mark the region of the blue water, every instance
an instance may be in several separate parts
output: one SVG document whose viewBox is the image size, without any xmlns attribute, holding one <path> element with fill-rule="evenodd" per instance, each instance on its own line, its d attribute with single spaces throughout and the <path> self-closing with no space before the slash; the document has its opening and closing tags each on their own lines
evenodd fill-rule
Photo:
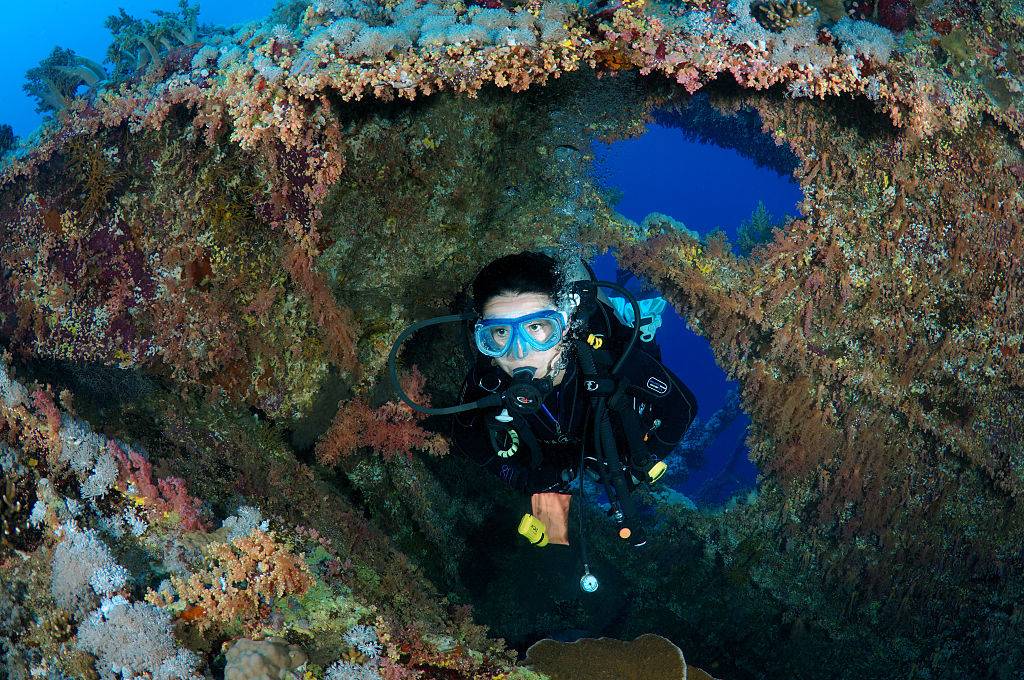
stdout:
<svg viewBox="0 0 1024 680">
<path fill-rule="evenodd" d="M 802 198 L 800 189 L 791 176 L 782 176 L 774 171 L 758 167 L 749 159 L 732 150 L 708 144 L 688 141 L 680 130 L 649 123 L 646 133 L 639 137 L 610 144 L 594 143 L 596 173 L 603 183 L 620 190 L 624 195 L 615 207 L 622 215 L 639 222 L 650 212 L 663 212 L 703 235 L 719 227 L 727 233 L 731 242 L 736 243 L 739 224 L 749 218 L 761 200 L 772 215 L 780 219 L 784 214 L 798 215 L 796 205 Z"/>
<path fill-rule="evenodd" d="M 622 198 L 615 207 L 622 215 L 639 222 L 651 211 L 667 214 L 703 235 L 719 227 L 736 243 L 738 227 L 762 200 L 775 217 L 798 214 L 796 206 L 802 197 L 793 179 L 756 166 L 752 161 L 732 150 L 688 140 L 680 130 L 651 124 L 643 136 L 610 144 L 594 143 L 595 174 L 604 185 L 620 190 Z M 103 62 L 110 37 L 102 22 L 121 7 L 134 16 L 151 17 L 151 10 L 177 10 L 177 0 L 120 0 L 116 2 L 82 2 L 78 0 L 53 0 L 43 3 L 5 3 L 1 33 L 8 57 L 0 62 L 0 96 L 5 104 L 0 122 L 10 124 L 21 138 L 27 136 L 43 121 L 32 100 L 22 90 L 25 71 L 39 63 L 57 45 L 74 49 L 78 54 Z M 707 342 L 689 330 L 683 320 L 669 306 L 657 335 L 666 364 L 691 387 L 699 401 L 698 417 L 704 421 L 722 406 L 728 389 L 736 387 L 717 365 Z M 726 465 L 737 446 L 742 446 L 748 420 L 743 416 L 722 433 L 706 453 L 706 466 L 695 470 L 679 490 L 690 496 Z M 275 0 L 249 0 L 244 3 L 223 0 L 201 3 L 200 23 L 231 25 L 263 17 L 273 8 Z M 599 277 L 615 280 L 618 270 L 612 253 L 592 263 Z M 754 482 L 756 471 L 749 463 L 743 468 L 750 484 Z M 626 286 L 639 293 L 642 282 L 633 278 Z"/>
</svg>

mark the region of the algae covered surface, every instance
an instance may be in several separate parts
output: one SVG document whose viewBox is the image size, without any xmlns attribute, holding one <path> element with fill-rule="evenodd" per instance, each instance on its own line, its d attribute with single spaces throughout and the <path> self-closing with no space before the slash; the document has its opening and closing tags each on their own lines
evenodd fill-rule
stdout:
<svg viewBox="0 0 1024 680">
<path fill-rule="evenodd" d="M 1024 519 L 1024 360 L 1021 356 L 1024 228 L 1024 18 L 1019 3 L 959 0 L 746 1 L 395 3 L 283 0 L 267 18 L 230 28 L 200 24 L 192 4 L 141 19 L 122 12 L 107 20 L 112 43 L 103 63 L 59 46 L 26 76 L 26 90 L 50 118 L 26 140 L 0 127 L 0 510 L 0 663 L 10 678 L 546 678 L 534 643 L 570 629 L 586 641 L 615 638 L 573 666 L 641 641 L 721 678 L 1020 677 Z M 603 586 L 591 596 L 580 591 L 574 551 L 525 545 L 513 530 L 523 500 L 465 465 L 451 450 L 446 419 L 414 412 L 394 396 L 385 364 L 394 339 L 414 321 L 460 311 L 474 273 L 498 256 L 541 247 L 586 259 L 615 247 L 622 267 L 650 281 L 711 347 L 752 421 L 746 441 L 761 472 L 757 490 L 714 513 L 643 490 L 650 542 L 641 552 L 623 545 L 597 503 L 585 507 L 591 563 Z M 723 140 L 730 120 L 743 130 L 731 146 L 779 166 L 781 149 L 804 195 L 800 215 L 734 249 L 719 232 L 702 238 L 662 215 L 637 224 L 616 213 L 590 173 L 592 142 L 631 138 L 668 111 L 703 138 Z M 400 354 L 400 381 L 420 403 L 454 404 L 468 361 L 451 326 L 424 332 Z M 571 658 L 570 651 L 547 639 L 548 659 Z"/>
</svg>

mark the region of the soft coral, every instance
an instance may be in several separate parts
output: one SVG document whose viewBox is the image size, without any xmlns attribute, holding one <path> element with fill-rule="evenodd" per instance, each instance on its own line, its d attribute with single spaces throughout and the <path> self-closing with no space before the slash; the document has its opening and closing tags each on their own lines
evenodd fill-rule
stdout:
<svg viewBox="0 0 1024 680">
<path fill-rule="evenodd" d="M 156 21 L 138 19 L 128 14 L 123 8 L 119 8 L 119 14 L 109 16 L 104 24 L 111 32 L 112 38 L 107 57 L 116 67 L 115 73 L 121 77 L 129 77 L 154 64 L 160 63 L 167 55 L 173 56 L 178 48 L 195 44 L 199 35 L 197 21 L 199 7 L 190 5 L 187 0 L 179 0 L 179 8 L 177 12 L 153 10 L 160 20 Z"/>
<path fill-rule="evenodd" d="M 362 396 L 341 405 L 329 430 L 322 436 L 315 449 L 317 458 L 322 464 L 332 465 L 361 447 L 368 447 L 388 460 L 403 454 L 411 460 L 413 449 L 422 449 L 438 456 L 448 454 L 449 444 L 442 435 L 424 430 L 418 423 L 427 416 L 413 410 L 403 402 L 389 401 L 373 409 Z M 429 406 L 429 398 L 424 394 L 425 379 L 418 367 L 413 366 L 412 370 L 401 379 L 403 389 L 413 402 Z"/>
<path fill-rule="evenodd" d="M 38 99 L 37 112 L 60 111 L 77 95 L 78 88 L 83 84 L 92 89 L 107 77 L 102 66 L 92 60 L 76 55 L 74 51 L 68 48 L 55 47 L 49 56 L 38 65 L 26 72 L 26 83 L 22 86 L 26 93 Z"/>
<path fill-rule="evenodd" d="M 122 482 L 133 486 L 137 495 L 144 503 L 160 512 L 175 512 L 179 516 L 182 526 L 187 530 L 204 530 L 208 528 L 200 517 L 201 502 L 187 493 L 184 482 L 181 478 L 169 477 L 157 479 L 155 485 L 152 476 L 152 465 L 146 457 L 130 449 L 126 452 L 118 443 L 112 439 L 108 441 L 108 449 L 118 463 Z"/>
</svg>

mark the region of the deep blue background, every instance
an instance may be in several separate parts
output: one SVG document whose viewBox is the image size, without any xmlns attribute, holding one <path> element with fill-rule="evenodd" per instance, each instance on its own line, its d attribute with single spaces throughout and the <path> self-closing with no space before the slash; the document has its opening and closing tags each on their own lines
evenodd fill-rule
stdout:
<svg viewBox="0 0 1024 680">
<path fill-rule="evenodd" d="M 651 124 L 643 137 L 609 144 L 595 143 L 595 173 L 604 185 L 618 189 L 623 195 L 616 207 L 624 216 L 639 222 L 650 212 L 666 213 L 702 235 L 718 227 L 724 230 L 735 244 L 737 229 L 762 199 L 777 220 L 785 214 L 796 215 L 800 192 L 792 178 L 761 168 L 734 151 L 688 140 L 680 130 Z M 0 101 L 4 101 L 0 122 L 11 124 L 18 136 L 27 136 L 42 120 L 34 111 L 35 102 L 22 91 L 25 71 L 39 63 L 57 45 L 69 47 L 84 56 L 103 62 L 110 36 L 102 21 L 120 7 L 138 17 L 152 18 L 153 9 L 176 10 L 177 0 L 121 0 L 117 2 L 88 2 L 81 0 L 50 0 L 44 3 L 4 3 L 0 37 L 7 49 L 0 63 Z M 657 335 L 666 365 L 690 386 L 699 400 L 698 418 L 706 419 L 721 407 L 730 384 L 716 364 L 707 342 L 692 332 L 670 306 Z M 222 1 L 201 3 L 200 22 L 227 26 L 267 16 L 275 0 Z M 721 469 L 744 436 L 747 420 L 743 417 L 721 435 L 708 452 L 707 465 L 693 474 L 679 490 L 690 495 L 697 491 L 704 480 Z M 615 280 L 617 270 L 613 253 L 597 258 L 593 265 L 598 276 Z M 640 293 L 642 284 L 634 278 L 626 287 Z M 752 483 L 756 471 L 749 465 L 746 470 Z"/>
</svg>

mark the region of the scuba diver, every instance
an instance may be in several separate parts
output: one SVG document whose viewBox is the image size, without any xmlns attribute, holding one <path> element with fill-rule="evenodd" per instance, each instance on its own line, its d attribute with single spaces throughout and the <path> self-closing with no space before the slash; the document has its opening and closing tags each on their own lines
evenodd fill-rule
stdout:
<svg viewBox="0 0 1024 680">
<path fill-rule="evenodd" d="M 652 339 L 665 303 L 661 297 L 638 302 L 628 290 L 613 282 L 598 281 L 587 264 L 579 260 L 559 267 L 559 261 L 546 253 L 528 251 L 499 258 L 485 266 L 472 282 L 472 311 L 413 324 L 398 337 L 389 358 L 392 381 L 402 399 L 415 409 L 432 414 L 454 414 L 449 437 L 461 454 L 497 475 L 507 486 L 531 496 L 532 512 L 524 515 L 518 529 L 534 545 L 568 544 L 568 511 L 572 481 L 582 496 L 584 473 L 604 487 L 620 537 L 639 547 L 647 542 L 630 494 L 641 484 L 654 484 L 667 468 L 662 459 L 675 449 L 696 415 L 696 400 L 691 390 L 661 363 L 661 349 Z M 423 326 L 456 321 L 472 322 L 473 363 L 463 383 L 458 406 L 432 409 L 414 403 L 401 391 L 394 360 L 405 337 Z M 586 566 L 585 545 L 581 539 L 586 573 L 580 583 L 585 591 L 598 586 Z M 601 287 L 614 289 L 626 297 L 613 298 L 603 294 Z"/>
</svg>

